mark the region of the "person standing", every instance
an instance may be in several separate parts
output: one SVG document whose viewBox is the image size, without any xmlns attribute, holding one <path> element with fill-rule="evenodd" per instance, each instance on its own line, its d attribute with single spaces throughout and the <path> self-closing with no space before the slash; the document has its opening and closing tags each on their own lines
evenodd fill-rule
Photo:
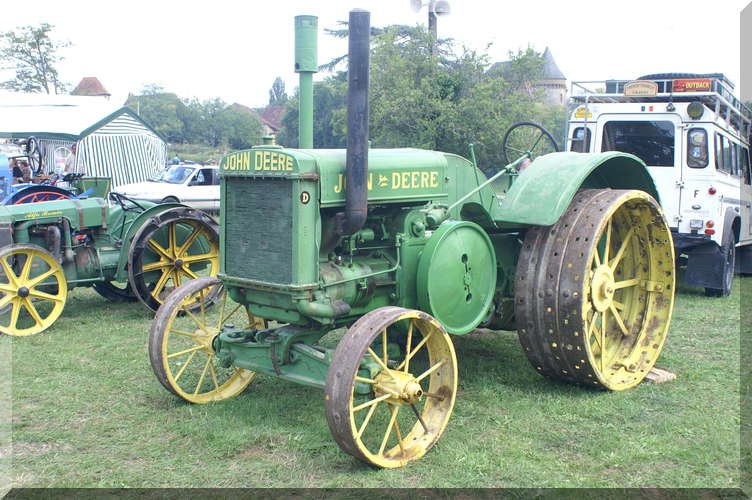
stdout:
<svg viewBox="0 0 752 500">
<path fill-rule="evenodd" d="M 72 173 L 76 172 L 76 161 L 77 145 L 75 142 L 71 147 L 71 153 L 66 159 L 63 171 L 63 175 L 68 173 Z"/>
</svg>

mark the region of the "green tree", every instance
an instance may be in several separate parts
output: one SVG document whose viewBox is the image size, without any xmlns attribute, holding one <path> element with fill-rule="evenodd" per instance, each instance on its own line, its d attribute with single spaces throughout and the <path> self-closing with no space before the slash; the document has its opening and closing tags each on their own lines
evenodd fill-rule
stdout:
<svg viewBox="0 0 752 500">
<path fill-rule="evenodd" d="M 53 40 L 49 36 L 53 26 L 43 22 L 38 26 L 29 26 L 17 27 L 15 31 L 0 33 L 0 70 L 9 70 L 15 72 L 15 77 L 0 83 L 0 88 L 22 92 L 55 94 L 64 93 L 70 86 L 60 80 L 56 64 L 63 60 L 62 56 L 57 55 L 58 50 L 70 46 L 70 42 Z"/>
<path fill-rule="evenodd" d="M 148 84 L 141 90 L 139 95 L 129 95 L 126 105 L 137 111 L 144 121 L 171 143 L 179 143 L 204 144 L 209 146 L 236 149 L 248 148 L 261 142 L 262 128 L 261 121 L 257 114 L 232 106 L 217 98 L 202 101 L 196 98 L 180 98 L 176 94 L 168 92 L 157 84 Z"/>
<path fill-rule="evenodd" d="M 277 77 L 274 81 L 273 85 L 269 92 L 269 106 L 278 105 L 282 105 L 286 103 L 288 99 L 288 97 L 285 91 L 285 84 L 281 77 Z"/>
<path fill-rule="evenodd" d="M 185 142 L 185 127 L 183 119 L 185 105 L 176 94 L 167 92 L 161 87 L 155 84 L 149 84 L 144 86 L 139 95 L 129 95 L 125 104 L 138 112 L 140 117 L 168 141 L 180 143 Z"/>
<path fill-rule="evenodd" d="M 347 74 L 340 71 L 337 75 L 330 76 L 319 82 L 314 82 L 313 90 L 314 108 L 314 132 L 313 143 L 315 148 L 343 148 L 346 144 L 345 113 L 347 86 Z M 282 122 L 283 128 L 277 135 L 277 143 L 293 148 L 298 146 L 298 115 L 299 96 L 297 92 L 287 103 L 287 109 Z"/>
<path fill-rule="evenodd" d="M 215 147 L 222 147 L 236 149 L 245 149 L 261 142 L 262 128 L 260 120 L 256 114 L 230 106 L 218 98 L 201 101 L 195 98 L 184 101 L 185 107 L 182 114 L 186 142 L 206 144 Z"/>
<path fill-rule="evenodd" d="M 433 52 L 431 35 L 423 28 L 398 25 L 385 28 L 371 28 L 370 137 L 373 147 L 416 147 L 451 152 L 467 157 L 469 144 L 474 143 L 479 166 L 485 170 L 490 171 L 503 166 L 501 147 L 504 134 L 517 121 L 535 121 L 549 129 L 558 138 L 562 136 L 567 112 L 563 107 L 543 104 L 543 87 L 535 85 L 541 75 L 544 62 L 541 54 L 530 48 L 510 54 L 510 61 L 493 68 L 486 50 L 477 51 L 465 49 L 457 50 L 452 40 L 439 39 Z M 344 147 L 346 141 L 345 104 L 347 85 L 345 72 L 340 72 L 314 84 L 314 147 Z M 297 95 L 289 101 L 283 129 L 278 135 L 278 143 L 291 147 L 297 146 Z M 346 59 L 342 56 L 323 66 L 330 69 Z M 347 30 L 329 31 L 336 36 L 347 35 Z"/>
<path fill-rule="evenodd" d="M 407 25 L 391 25 L 383 28 L 377 27 L 370 27 L 371 40 L 375 39 L 387 31 L 391 31 L 397 34 L 396 43 L 402 45 L 408 42 L 420 28 Z M 328 62 L 319 66 L 319 71 L 334 71 L 343 64 L 347 62 L 348 55 L 344 54 L 334 58 Z M 339 29 L 324 29 L 325 33 L 336 38 L 347 38 L 349 35 L 348 21 L 338 21 L 338 25 L 343 27 Z M 445 58 L 448 54 L 448 49 L 452 46 L 453 39 L 449 38 L 439 38 L 436 42 L 437 49 L 435 52 L 440 56 Z"/>
<path fill-rule="evenodd" d="M 258 115 L 232 106 L 227 106 L 220 114 L 218 118 L 223 122 L 226 135 L 224 139 L 232 150 L 247 149 L 253 146 L 261 143 L 262 129 L 262 125 Z"/>
<path fill-rule="evenodd" d="M 468 157 L 468 144 L 474 143 L 479 166 L 487 171 L 503 166 L 501 147 L 504 133 L 515 122 L 526 120 L 541 122 L 545 126 L 557 119 L 550 107 L 542 103 L 543 90 L 535 85 L 543 66 L 542 56 L 531 49 L 512 54 L 502 70 L 489 71 L 491 65 L 487 51 L 462 50 L 456 51 L 451 41 L 439 41 L 435 52 L 431 52 L 431 38 L 427 30 L 418 27 L 406 33 L 403 27 L 385 30 L 375 38 L 372 51 L 371 110 L 371 136 L 374 147 L 401 147 L 410 146 L 445 151 Z"/>
</svg>

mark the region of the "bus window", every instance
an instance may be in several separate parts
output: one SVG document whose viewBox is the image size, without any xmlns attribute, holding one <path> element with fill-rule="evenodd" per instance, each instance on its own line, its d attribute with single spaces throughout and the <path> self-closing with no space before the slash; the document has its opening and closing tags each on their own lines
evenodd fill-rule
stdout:
<svg viewBox="0 0 752 500">
<path fill-rule="evenodd" d="M 717 133 L 715 135 L 715 142 L 716 170 L 727 171 L 728 166 L 725 162 L 725 158 L 724 154 L 726 141 L 725 137 Z"/>
<path fill-rule="evenodd" d="M 570 151 L 577 152 L 589 152 L 591 140 L 591 129 L 583 127 L 578 127 L 574 129 L 572 137 L 572 142 L 571 146 Z M 584 134 L 584 140 L 582 139 Z"/>
<path fill-rule="evenodd" d="M 722 137 L 716 132 L 714 135 L 714 147 L 715 165 L 717 170 L 722 170 L 722 162 L 721 147 L 720 142 Z"/>
<path fill-rule="evenodd" d="M 744 149 L 742 145 L 737 143 L 735 144 L 736 176 L 743 178 L 745 174 L 745 167 L 743 161 L 743 157 L 745 154 Z"/>
<path fill-rule="evenodd" d="M 724 136 L 723 141 L 723 157 L 724 171 L 730 174 L 733 174 L 734 167 L 733 166 L 731 153 L 732 147 L 730 140 Z"/>
<path fill-rule="evenodd" d="M 603 139 L 602 151 L 619 151 L 633 154 L 641 159 L 649 166 L 674 166 L 675 125 L 670 121 L 610 121 L 605 124 Z"/>
<path fill-rule="evenodd" d="M 730 171 L 731 174 L 738 177 L 739 176 L 738 153 L 737 155 L 738 149 L 738 144 L 729 141 L 729 145 Z"/>
<path fill-rule="evenodd" d="M 707 133 L 704 129 L 698 128 L 693 128 L 688 131 L 687 158 L 687 165 L 692 168 L 705 168 L 708 164 L 708 154 Z"/>
<path fill-rule="evenodd" d="M 750 168 L 749 149 L 742 147 L 741 152 L 742 172 L 744 180 L 744 183 L 748 185 L 752 184 L 752 171 L 751 173 Z"/>
</svg>

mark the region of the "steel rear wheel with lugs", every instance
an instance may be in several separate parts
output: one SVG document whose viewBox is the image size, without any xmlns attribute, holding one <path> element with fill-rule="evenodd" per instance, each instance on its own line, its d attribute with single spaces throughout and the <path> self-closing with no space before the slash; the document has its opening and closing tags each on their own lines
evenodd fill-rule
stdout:
<svg viewBox="0 0 752 500">
<path fill-rule="evenodd" d="M 565 213 L 552 227 L 535 227 L 528 230 L 518 262 L 515 295 L 515 309 L 519 339 L 530 362 L 539 373 L 549 377 L 610 390 L 625 390 L 639 384 L 654 365 L 665 342 L 673 308 L 675 285 L 675 261 L 671 234 L 657 202 L 645 192 L 631 190 L 592 189 L 579 191 Z"/>
<path fill-rule="evenodd" d="M 454 405 L 457 389 L 457 362 L 451 339 L 439 322 L 425 312 L 395 307 L 382 307 L 364 315 L 350 327 L 336 348 L 328 374 L 325 389 L 326 418 L 334 439 L 345 452 L 372 466 L 387 468 L 400 467 L 420 458 L 436 443 L 446 427 Z"/>
</svg>

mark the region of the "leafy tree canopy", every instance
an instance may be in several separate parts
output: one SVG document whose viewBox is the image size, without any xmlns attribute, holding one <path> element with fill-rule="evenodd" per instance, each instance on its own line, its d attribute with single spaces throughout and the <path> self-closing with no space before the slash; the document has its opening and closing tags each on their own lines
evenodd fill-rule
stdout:
<svg viewBox="0 0 752 500">
<path fill-rule="evenodd" d="M 331 76 L 323 81 L 315 82 L 313 87 L 314 115 L 313 140 L 316 148 L 344 148 L 346 144 L 345 113 L 347 86 L 347 76 L 345 72 L 338 72 L 336 76 Z M 287 109 L 282 121 L 283 127 L 277 134 L 277 142 L 288 147 L 298 147 L 299 95 L 295 94 L 287 103 Z"/>
<path fill-rule="evenodd" d="M 530 48 L 509 54 L 510 61 L 500 67 L 492 69 L 488 52 L 457 48 L 451 39 L 437 39 L 435 49 L 431 51 L 432 37 L 425 28 L 399 25 L 372 29 L 370 100 L 370 138 L 373 147 L 417 147 L 454 153 L 468 157 L 468 144 L 474 143 L 479 166 L 485 170 L 503 167 L 501 144 L 505 131 L 517 121 L 535 121 L 549 129 L 561 143 L 567 114 L 564 107 L 543 104 L 543 89 L 535 84 L 542 73 L 544 62 L 541 54 Z M 314 83 L 314 147 L 345 147 L 347 77 L 345 72 L 339 72 Z M 298 93 L 290 99 L 278 143 L 295 148 L 297 144 Z M 346 59 L 342 56 L 325 64 L 323 68 L 335 68 Z M 334 36 L 346 36 L 346 30 L 328 30 Z"/>
<path fill-rule="evenodd" d="M 43 23 L 38 26 L 29 26 L 17 27 L 16 30 L 0 33 L 0 70 L 9 70 L 15 72 L 15 77 L 0 83 L 0 88 L 22 92 L 56 94 L 63 93 L 69 88 L 68 84 L 60 81 L 56 65 L 64 58 L 57 54 L 58 50 L 70 46 L 70 41 L 57 41 L 50 38 L 50 33 L 54 26 Z"/>
<path fill-rule="evenodd" d="M 262 129 L 261 122 L 257 114 L 247 109 L 228 104 L 217 98 L 202 101 L 196 98 L 184 99 L 166 91 L 156 84 L 149 84 L 142 89 L 139 95 L 129 95 L 126 105 L 138 111 L 139 115 L 170 142 L 183 143 L 206 144 L 213 147 L 222 147 L 232 149 L 246 149 L 261 142 Z"/>
</svg>

